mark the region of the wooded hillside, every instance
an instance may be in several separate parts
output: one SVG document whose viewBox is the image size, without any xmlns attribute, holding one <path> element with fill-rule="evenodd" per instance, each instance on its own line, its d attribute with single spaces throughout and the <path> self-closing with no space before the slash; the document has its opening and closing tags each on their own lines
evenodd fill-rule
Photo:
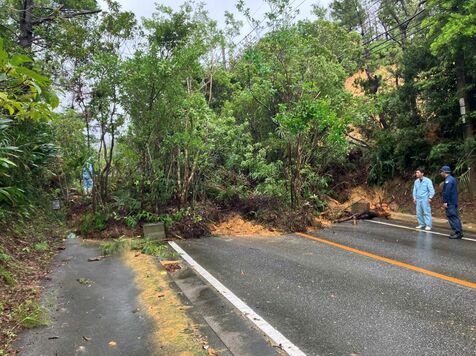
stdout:
<svg viewBox="0 0 476 356">
<path fill-rule="evenodd" d="M 198 218 L 188 207 L 208 201 L 228 209 L 247 206 L 257 214 L 261 206 L 281 207 L 285 210 L 317 213 L 325 208 L 327 195 L 338 199 L 338 192 L 359 184 L 381 184 L 397 176 L 408 180 L 417 166 L 425 165 L 433 178 L 442 164 L 450 165 L 466 190 L 476 192 L 473 168 L 476 146 L 474 141 L 476 0 L 446 0 L 334 0 L 328 10 L 316 6 L 306 21 L 296 21 L 297 4 L 287 0 L 266 0 L 270 10 L 264 19 L 255 19 L 243 1 L 236 5 L 255 27 L 247 36 L 240 35 L 240 22 L 227 12 L 225 28 L 219 28 L 202 5 L 186 1 L 179 11 L 158 4 L 156 12 L 142 22 L 111 0 L 103 10 L 95 0 L 73 1 L 2 0 L 0 19 L 0 217 L 3 224 L 29 217 L 39 206 L 48 209 L 51 200 L 58 199 L 68 208 L 82 201 L 81 223 L 85 231 L 102 228 L 108 221 L 122 222 L 132 227 L 143 221 L 174 220 L 170 215 L 160 215 L 171 207 L 193 220 Z M 90 197 L 83 194 L 83 182 L 90 174 L 94 183 Z"/>
</svg>

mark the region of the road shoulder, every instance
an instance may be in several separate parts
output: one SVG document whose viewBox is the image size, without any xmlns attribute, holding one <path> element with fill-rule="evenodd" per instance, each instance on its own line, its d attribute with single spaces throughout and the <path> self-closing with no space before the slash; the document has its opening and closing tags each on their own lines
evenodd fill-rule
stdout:
<svg viewBox="0 0 476 356">
<path fill-rule="evenodd" d="M 192 354 L 196 355 L 221 354 L 226 355 L 227 351 L 222 342 L 193 315 L 191 306 L 181 299 L 167 273 L 154 257 L 128 252 L 121 256 L 113 256 L 89 262 L 88 260 L 99 255 L 97 246 L 84 244 L 79 239 L 67 240 L 66 248 L 55 260 L 57 265 L 44 289 L 42 304 L 48 311 L 50 321 L 48 326 L 27 330 L 21 334 L 14 346 L 23 355 L 61 355 L 76 354 L 107 355 L 111 354 L 128 355 L 151 355 Z"/>
</svg>

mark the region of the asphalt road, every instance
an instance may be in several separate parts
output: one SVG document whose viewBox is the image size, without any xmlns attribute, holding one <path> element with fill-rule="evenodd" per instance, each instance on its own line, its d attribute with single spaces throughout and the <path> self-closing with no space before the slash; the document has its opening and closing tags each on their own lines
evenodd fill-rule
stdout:
<svg viewBox="0 0 476 356">
<path fill-rule="evenodd" d="M 340 224 L 329 230 L 318 231 L 314 235 L 327 241 L 356 249 L 352 251 L 297 235 L 267 238 L 218 237 L 180 242 L 180 246 L 208 271 L 303 351 L 309 355 L 476 355 L 476 289 L 470 285 L 476 283 L 476 241 L 450 240 L 443 236 L 379 225 L 364 221 L 356 225 Z M 453 277 L 454 281 L 432 276 L 431 271 L 443 276 Z M 374 257 L 380 256 L 393 260 L 395 265 Z M 406 267 L 410 265 L 425 270 L 420 272 Z M 373 254 L 368 256 L 354 252 L 357 250 Z"/>
<path fill-rule="evenodd" d="M 153 326 L 148 319 L 147 314 L 141 310 L 136 298 L 138 293 L 135 286 L 133 272 L 124 265 L 116 256 L 96 262 L 87 262 L 88 258 L 97 256 L 99 252 L 97 246 L 88 246 L 75 239 L 66 241 L 66 250 L 59 254 L 54 262 L 59 265 L 51 275 L 51 280 L 45 287 L 42 304 L 48 309 L 51 320 L 48 326 L 26 330 L 20 336 L 15 344 L 21 356 L 112 355 L 153 355 L 152 341 L 147 338 L 152 334 Z M 83 279 L 83 283 L 77 282 Z"/>
</svg>

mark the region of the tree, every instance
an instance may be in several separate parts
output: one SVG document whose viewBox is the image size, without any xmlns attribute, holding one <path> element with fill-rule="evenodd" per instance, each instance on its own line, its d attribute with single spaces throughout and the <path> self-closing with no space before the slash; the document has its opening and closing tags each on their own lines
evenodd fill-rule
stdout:
<svg viewBox="0 0 476 356">
<path fill-rule="evenodd" d="M 202 167 L 206 155 L 208 123 L 214 115 L 208 107 L 213 91 L 214 64 L 213 60 L 209 69 L 205 69 L 203 63 L 207 63 L 207 56 L 222 43 L 214 22 L 209 19 L 201 4 L 195 7 L 192 3 L 185 3 L 177 13 L 168 8 L 160 5 L 152 19 L 144 22 L 148 42 L 143 51 L 138 51 L 124 66 L 126 74 L 123 84 L 122 106 L 131 119 L 129 134 L 131 144 L 138 157 L 138 171 L 139 194 L 144 204 L 150 204 L 149 198 L 158 197 L 152 200 L 154 208 L 158 210 L 158 205 L 173 196 L 178 204 L 182 206 L 189 202 L 191 197 L 195 196 L 193 189 L 198 170 Z"/>
<path fill-rule="evenodd" d="M 428 37 L 432 40 L 430 48 L 433 54 L 454 63 L 455 69 L 455 78 L 457 89 L 457 97 L 453 104 L 464 108 L 465 114 L 463 114 L 462 119 L 465 128 L 464 137 L 467 142 L 466 147 L 467 164 L 469 177 L 469 186 L 473 195 L 476 196 L 476 157 L 474 139 L 474 132 L 476 116 L 473 108 L 476 104 L 474 99 L 476 90 L 474 83 L 476 79 L 474 75 L 476 71 L 476 50 L 473 43 L 476 32 L 476 0 L 444 0 L 440 1 L 430 0 L 428 5 L 431 16 L 424 20 L 423 26 L 430 26 Z"/>
<path fill-rule="evenodd" d="M 264 142 L 265 146 L 272 147 L 273 156 L 283 161 L 282 172 L 288 182 L 289 201 L 293 207 L 300 208 L 305 192 L 304 187 L 310 185 L 312 179 L 317 179 L 327 168 L 324 156 L 334 157 L 331 151 L 344 154 L 346 123 L 352 107 L 350 94 L 346 93 L 343 84 L 346 78 L 357 66 L 349 60 L 351 52 L 358 53 L 358 39 L 337 26 L 324 21 L 305 22 L 293 27 L 284 27 L 268 34 L 253 47 L 247 50 L 243 59 L 235 68 L 243 90 L 235 95 L 235 114 L 240 120 L 247 121 L 256 142 Z M 317 193 L 314 188 L 312 193 Z"/>
<path fill-rule="evenodd" d="M 20 46 L 29 52 L 31 52 L 33 44 L 38 41 L 51 30 L 50 26 L 67 19 L 98 13 L 97 5 L 95 0 L 69 1 L 70 0 L 55 1 L 51 0 L 47 1 L 23 0 L 19 1 L 13 0 L 4 0 L 4 5 L 7 15 L 6 22 L 2 24 L 3 29 L 11 33 L 16 34 Z"/>
<path fill-rule="evenodd" d="M 2 39 L 0 39 L 0 204 L 21 205 L 28 206 L 27 191 L 32 184 L 34 174 L 46 166 L 47 162 L 55 155 L 55 148 L 51 145 L 47 126 L 43 123 L 50 120 L 56 115 L 52 111 L 58 104 L 58 99 L 51 89 L 51 81 L 37 71 L 31 58 L 21 54 L 10 55 L 4 48 Z"/>
</svg>

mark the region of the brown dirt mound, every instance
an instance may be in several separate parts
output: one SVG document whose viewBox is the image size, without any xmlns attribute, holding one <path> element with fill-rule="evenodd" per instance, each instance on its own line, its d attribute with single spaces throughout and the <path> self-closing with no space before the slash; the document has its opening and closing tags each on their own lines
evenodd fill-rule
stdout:
<svg viewBox="0 0 476 356">
<path fill-rule="evenodd" d="M 358 186 L 350 189 L 347 193 L 347 200 L 342 203 L 334 199 L 327 197 L 328 208 L 319 217 L 328 219 L 335 222 L 346 221 L 346 218 L 351 217 L 353 214 L 351 210 L 352 205 L 359 202 L 365 202 L 369 203 L 370 215 L 364 214 L 362 218 L 384 217 L 388 218 L 391 214 L 398 206 L 394 203 L 394 199 L 390 198 L 385 189 L 381 187 Z"/>
<path fill-rule="evenodd" d="M 216 235 L 239 236 L 248 236 L 252 235 L 269 236 L 278 236 L 283 233 L 279 231 L 274 229 L 267 228 L 259 224 L 249 221 L 244 220 L 241 216 L 237 215 L 231 215 L 227 220 L 218 224 L 211 224 L 210 227 L 212 234 Z"/>
</svg>

